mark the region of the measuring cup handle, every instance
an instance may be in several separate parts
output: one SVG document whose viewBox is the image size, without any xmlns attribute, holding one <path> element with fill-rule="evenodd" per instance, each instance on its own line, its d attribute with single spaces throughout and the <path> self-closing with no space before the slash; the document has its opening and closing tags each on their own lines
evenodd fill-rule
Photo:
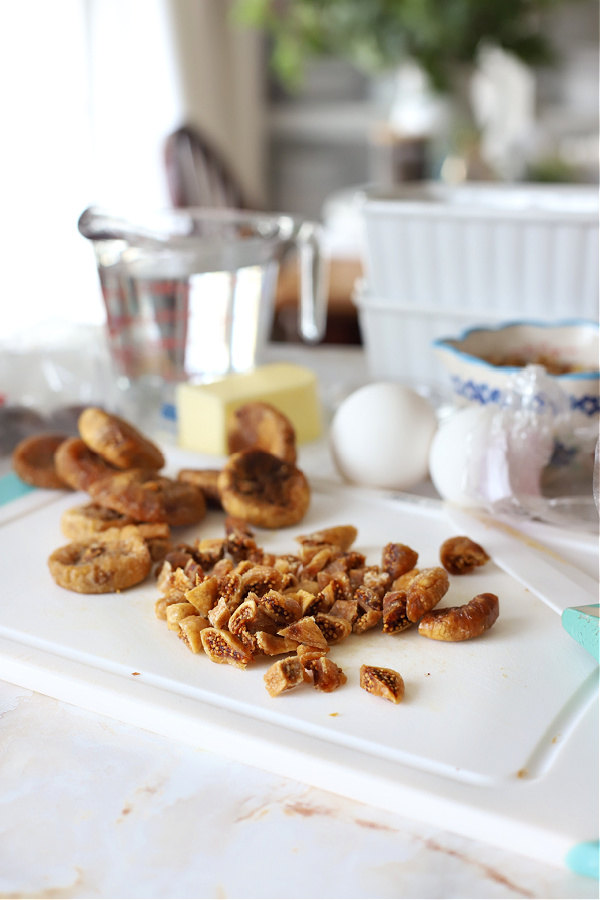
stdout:
<svg viewBox="0 0 600 900">
<path fill-rule="evenodd" d="M 323 339 L 326 327 L 329 283 L 329 261 L 321 240 L 322 226 L 313 222 L 304 222 L 300 227 L 297 238 L 300 268 L 300 287 L 299 328 L 303 339 L 309 343 L 318 343 Z"/>
</svg>

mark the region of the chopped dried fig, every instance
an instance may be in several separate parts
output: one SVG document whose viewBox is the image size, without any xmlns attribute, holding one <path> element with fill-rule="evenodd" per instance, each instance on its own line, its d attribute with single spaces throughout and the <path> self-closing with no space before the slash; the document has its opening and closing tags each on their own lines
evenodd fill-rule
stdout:
<svg viewBox="0 0 600 900">
<path fill-rule="evenodd" d="M 206 570 L 213 568 L 223 557 L 225 552 L 225 541 L 222 539 L 198 539 L 194 546 L 194 555 L 202 567 Z"/>
<path fill-rule="evenodd" d="M 185 597 L 186 601 L 192 604 L 200 615 L 207 616 L 216 604 L 219 598 L 219 579 L 214 576 L 207 576 L 198 584 L 190 590 L 186 592 Z"/>
<path fill-rule="evenodd" d="M 339 666 L 329 658 L 323 656 L 307 664 L 306 667 L 313 675 L 313 684 L 316 689 L 322 692 L 330 693 L 347 682 L 347 677 Z"/>
<path fill-rule="evenodd" d="M 223 630 L 227 627 L 232 614 L 232 610 L 229 607 L 225 598 L 220 597 L 216 605 L 207 613 L 207 617 L 213 627 L 219 630 Z"/>
<path fill-rule="evenodd" d="M 404 697 L 405 687 L 404 682 L 399 673 L 392 669 L 383 667 L 378 667 L 367 665 L 362 665 L 360 671 L 360 685 L 363 689 L 372 694 L 388 700 L 396 704 L 400 703 Z"/>
<path fill-rule="evenodd" d="M 282 594 L 275 590 L 271 590 L 261 598 L 260 605 L 273 622 L 283 626 L 288 625 L 300 619 L 302 615 L 302 610 L 301 605 L 297 599 L 291 596 Z"/>
<path fill-rule="evenodd" d="M 279 635 L 273 635 L 264 631 L 257 631 L 256 636 L 257 646 L 260 651 L 269 656 L 274 656 L 295 651 L 298 646 L 297 642 Z"/>
<path fill-rule="evenodd" d="M 304 644 L 298 644 L 296 650 L 297 655 L 306 669 L 309 669 L 311 663 L 329 653 L 329 645 L 324 648 L 317 648 L 308 646 Z"/>
<path fill-rule="evenodd" d="M 201 637 L 201 632 L 210 625 L 209 621 L 205 618 L 198 615 L 193 615 L 182 618 L 179 622 L 179 636 L 193 653 L 200 653 L 203 649 Z"/>
<path fill-rule="evenodd" d="M 383 632 L 389 634 L 397 634 L 407 629 L 413 624 L 407 617 L 406 609 L 407 605 L 407 596 L 405 591 L 393 591 L 385 594 L 383 600 Z"/>
<path fill-rule="evenodd" d="M 232 665 L 237 668 L 244 669 L 253 661 L 253 656 L 240 640 L 226 631 L 209 626 L 201 631 L 202 644 L 206 654 L 215 663 Z"/>
<path fill-rule="evenodd" d="M 329 611 L 329 615 L 347 620 L 352 625 L 356 620 L 358 616 L 358 605 L 356 599 L 350 600 L 340 600 L 336 601 Z"/>
<path fill-rule="evenodd" d="M 166 610 L 166 618 L 168 629 L 179 633 L 179 623 L 184 618 L 192 616 L 197 616 L 197 611 L 191 604 L 184 602 L 170 604 Z"/>
<path fill-rule="evenodd" d="M 321 648 L 327 647 L 327 641 L 321 630 L 317 625 L 314 617 L 305 617 L 281 630 L 278 633 L 283 636 L 307 645 L 312 647 Z"/>
<path fill-rule="evenodd" d="M 443 567 L 452 575 L 461 575 L 470 572 L 477 567 L 481 566 L 488 562 L 490 558 L 486 551 L 478 544 L 466 536 L 461 535 L 450 538 L 443 542 L 440 549 L 440 559 Z"/>
<path fill-rule="evenodd" d="M 376 626 L 382 620 L 382 611 L 377 609 L 369 608 L 361 615 L 356 619 L 352 627 L 353 633 L 360 634 Z"/>
<path fill-rule="evenodd" d="M 354 594 L 354 598 L 361 609 L 367 611 L 370 609 L 381 611 L 383 602 L 383 595 L 374 589 L 360 586 L 362 587 L 357 588 Z"/>
<path fill-rule="evenodd" d="M 261 596 L 272 590 L 278 591 L 282 585 L 283 578 L 280 572 L 274 567 L 262 565 L 254 565 L 242 574 L 242 595 L 251 591 Z"/>
<path fill-rule="evenodd" d="M 448 590 L 449 586 L 449 580 L 447 572 L 442 567 L 432 567 L 420 571 L 411 582 L 407 591 L 407 617 L 412 623 L 416 622 L 427 612 L 435 607 Z"/>
<path fill-rule="evenodd" d="M 348 637 L 352 632 L 352 624 L 346 619 L 337 617 L 324 613 L 318 613 L 313 617 L 316 623 L 329 645 L 338 643 Z"/>
<path fill-rule="evenodd" d="M 304 682 L 305 678 L 305 674 L 304 669 L 298 657 L 289 657 L 285 659 L 279 660 L 272 665 L 263 676 L 267 690 L 273 698 L 283 692 L 291 689 Z"/>
</svg>

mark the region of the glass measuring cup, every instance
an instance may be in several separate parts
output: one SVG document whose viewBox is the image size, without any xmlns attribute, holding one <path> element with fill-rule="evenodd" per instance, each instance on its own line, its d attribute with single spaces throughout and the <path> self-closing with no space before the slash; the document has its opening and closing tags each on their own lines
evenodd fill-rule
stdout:
<svg viewBox="0 0 600 900">
<path fill-rule="evenodd" d="M 133 217 L 120 216 L 92 206 L 82 213 L 78 225 L 80 233 L 93 244 L 107 318 L 109 344 L 119 378 L 126 385 L 147 382 L 173 383 L 183 380 L 207 380 L 223 374 L 249 370 L 261 361 L 261 355 L 271 329 L 279 264 L 292 249 L 298 251 L 300 275 L 299 330 L 305 341 L 312 343 L 322 340 L 326 323 L 327 289 L 326 268 L 320 244 L 320 225 L 285 215 L 214 209 L 178 209 L 144 213 Z"/>
</svg>

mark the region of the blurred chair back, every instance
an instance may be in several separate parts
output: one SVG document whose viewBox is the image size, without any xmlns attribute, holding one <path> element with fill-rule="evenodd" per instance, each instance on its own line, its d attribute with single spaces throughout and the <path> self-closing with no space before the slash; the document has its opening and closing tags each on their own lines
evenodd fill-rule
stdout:
<svg viewBox="0 0 600 900">
<path fill-rule="evenodd" d="M 218 151 L 208 140 L 195 129 L 189 126 L 183 126 L 168 136 L 165 147 L 165 160 L 168 186 L 172 202 L 175 207 L 248 208 L 243 191 L 236 177 Z"/>
</svg>

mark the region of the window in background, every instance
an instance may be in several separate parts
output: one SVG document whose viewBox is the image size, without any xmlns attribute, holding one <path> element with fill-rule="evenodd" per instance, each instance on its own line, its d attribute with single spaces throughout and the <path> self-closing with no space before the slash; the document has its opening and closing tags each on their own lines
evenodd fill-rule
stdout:
<svg viewBox="0 0 600 900">
<path fill-rule="evenodd" d="M 0 79 L 2 86 L 3 147 L 1 180 L 3 285 L 0 324 L 0 339 L 50 318 L 100 324 L 104 317 L 91 246 L 77 232 L 78 217 L 88 204 L 149 205 L 167 203 L 162 150 L 165 135 L 179 123 L 178 89 L 172 58 L 167 0 L 5 0 L 0 5 Z"/>
</svg>

